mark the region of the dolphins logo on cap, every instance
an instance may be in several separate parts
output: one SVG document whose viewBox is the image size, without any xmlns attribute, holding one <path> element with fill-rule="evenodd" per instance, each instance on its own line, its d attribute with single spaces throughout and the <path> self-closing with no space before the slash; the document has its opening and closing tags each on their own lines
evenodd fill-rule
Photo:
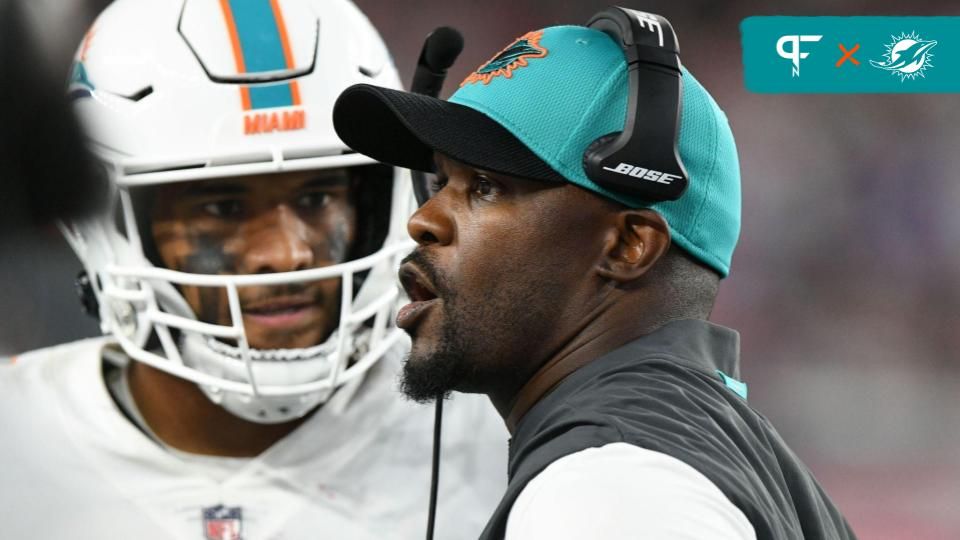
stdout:
<svg viewBox="0 0 960 540">
<path fill-rule="evenodd" d="M 934 55 L 929 51 L 939 42 L 932 40 L 923 40 L 914 31 L 909 34 L 902 33 L 899 37 L 891 36 L 893 41 L 885 46 L 887 50 L 882 61 L 870 60 L 870 64 L 877 68 L 887 70 L 901 78 L 901 82 L 907 79 L 914 79 L 918 77 L 925 77 L 924 71 L 933 66 L 931 61 Z"/>
<path fill-rule="evenodd" d="M 538 44 L 543 35 L 543 30 L 527 33 L 516 40 L 472 73 L 461 83 L 460 87 L 478 82 L 482 82 L 485 86 L 494 78 L 500 76 L 507 78 L 512 78 L 514 70 L 528 65 L 527 59 L 544 57 L 548 54 L 548 50 Z"/>
</svg>

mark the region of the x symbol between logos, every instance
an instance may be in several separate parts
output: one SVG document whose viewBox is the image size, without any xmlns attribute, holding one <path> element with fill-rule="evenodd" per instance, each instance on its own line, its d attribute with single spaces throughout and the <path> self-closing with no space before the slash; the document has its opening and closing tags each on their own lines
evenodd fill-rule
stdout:
<svg viewBox="0 0 960 540">
<path fill-rule="evenodd" d="M 839 68 L 841 65 L 849 59 L 854 65 L 859 66 L 860 62 L 852 56 L 860 47 L 859 43 L 856 44 L 848 51 L 841 42 L 838 46 L 843 53 L 844 53 L 842 57 L 836 62 L 835 67 Z"/>
</svg>

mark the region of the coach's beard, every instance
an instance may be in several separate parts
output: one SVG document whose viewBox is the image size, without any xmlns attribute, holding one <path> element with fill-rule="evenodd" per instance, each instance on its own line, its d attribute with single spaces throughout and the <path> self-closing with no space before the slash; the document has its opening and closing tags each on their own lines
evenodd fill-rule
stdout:
<svg viewBox="0 0 960 540">
<path fill-rule="evenodd" d="M 403 367 L 399 389 L 410 399 L 419 402 L 448 397 L 451 391 L 471 393 L 486 393 L 519 388 L 537 367 L 530 363 L 554 323 L 556 310 L 540 301 L 542 295 L 558 295 L 559 291 L 538 278 L 525 281 L 499 281 L 500 286 L 482 289 L 454 286 L 436 268 L 425 254 L 416 251 L 409 258 L 428 276 L 437 296 L 441 301 L 431 309 L 430 317 L 437 319 L 431 336 L 422 335 L 425 328 L 421 325 L 413 336 L 413 346 Z"/>
<path fill-rule="evenodd" d="M 413 348 L 403 366 L 400 383 L 400 389 L 410 399 L 422 403 L 437 399 L 446 399 L 452 391 L 458 388 L 470 372 L 465 359 L 466 346 L 456 323 L 449 318 L 444 317 L 440 333 L 435 350 L 417 352 Z"/>
<path fill-rule="evenodd" d="M 414 261 L 430 278 L 442 303 L 434 308 L 441 319 L 438 337 L 434 349 L 426 351 L 420 350 L 416 347 L 417 337 L 413 337 L 414 344 L 403 366 L 400 382 L 400 389 L 409 399 L 422 403 L 435 399 L 448 397 L 451 391 L 458 388 L 470 371 L 466 358 L 469 347 L 464 336 L 465 323 L 457 315 L 457 295 L 422 252 L 415 252 L 407 259 Z"/>
<path fill-rule="evenodd" d="M 520 312 L 503 298 L 492 298 L 488 295 L 485 302 L 472 301 L 461 296 L 434 280 L 443 303 L 434 308 L 433 316 L 441 318 L 433 348 L 416 347 L 417 336 L 401 372 L 400 389 L 408 398 L 421 403 L 447 398 L 452 391 L 471 393 L 483 393 L 503 385 L 519 384 L 515 370 L 508 367 L 512 362 L 508 355 L 497 349 L 504 342 L 506 329 L 524 328 L 525 321 L 516 316 Z"/>
</svg>

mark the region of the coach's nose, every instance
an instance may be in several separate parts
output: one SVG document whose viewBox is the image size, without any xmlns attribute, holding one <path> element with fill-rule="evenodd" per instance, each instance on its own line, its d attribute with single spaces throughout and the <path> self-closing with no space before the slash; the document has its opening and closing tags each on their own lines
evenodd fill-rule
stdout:
<svg viewBox="0 0 960 540">
<path fill-rule="evenodd" d="M 446 200 L 445 193 L 441 192 L 431 198 L 412 215 L 407 226 L 409 236 L 421 246 L 434 244 L 447 245 L 453 241 L 454 235 L 454 221 L 449 206 Z"/>
<path fill-rule="evenodd" d="M 244 257 L 245 273 L 276 273 L 308 269 L 314 266 L 315 259 L 310 240 L 312 233 L 311 229 L 289 205 L 280 204 L 261 215 L 251 227 L 247 241 L 248 245 Z"/>
</svg>

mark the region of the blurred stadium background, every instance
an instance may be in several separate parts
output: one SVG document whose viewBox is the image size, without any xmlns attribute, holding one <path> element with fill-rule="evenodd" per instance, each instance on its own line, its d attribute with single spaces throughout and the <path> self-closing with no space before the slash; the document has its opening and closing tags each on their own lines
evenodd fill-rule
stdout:
<svg viewBox="0 0 960 540">
<path fill-rule="evenodd" d="M 787 2 L 781 7 L 759 7 L 755 2 L 673 1 L 652 0 L 624 5 L 666 15 L 679 33 L 682 60 L 711 91 L 730 119 L 738 144 L 743 176 L 743 231 L 730 278 L 724 282 L 713 320 L 742 332 L 742 365 L 753 405 L 770 418 L 830 492 L 863 539 L 960 539 L 960 288 L 960 180 L 960 98 L 955 95 L 762 95 L 747 93 L 743 84 L 738 22 L 754 15 L 960 15 L 956 2 L 833 2 L 821 0 Z M 446 96 L 465 75 L 515 37 L 534 27 L 583 22 L 606 4 L 600 1 L 492 0 L 356 0 L 385 37 L 408 84 L 424 36 L 437 25 L 453 25 L 465 34 L 466 48 L 447 81 Z M 82 314 L 71 284 L 80 267 L 54 227 L 32 227 L 0 241 L 0 356 L 96 334 L 96 325 Z M 22 3 L 46 64 L 56 83 L 65 80 L 74 47 L 106 0 L 29 0 Z M 31 159 L 56 159 L 60 149 L 53 147 Z M 12 182 L 10 171 L 0 168 L 0 182 Z M 7 200 L 0 200 L 0 213 L 13 213 Z M 17 103 L 0 103 L 7 111 Z"/>
</svg>

